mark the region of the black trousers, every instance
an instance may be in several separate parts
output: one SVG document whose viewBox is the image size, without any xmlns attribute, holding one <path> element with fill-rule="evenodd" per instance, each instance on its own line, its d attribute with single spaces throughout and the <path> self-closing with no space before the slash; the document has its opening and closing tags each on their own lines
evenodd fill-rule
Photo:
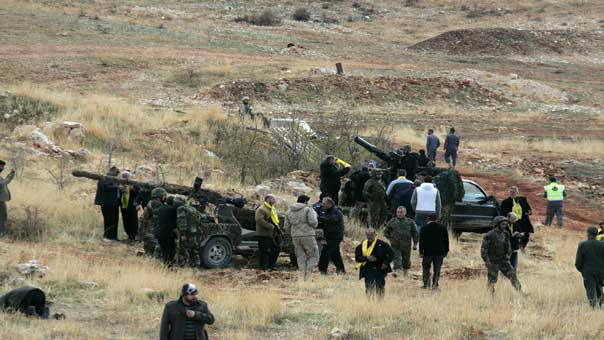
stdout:
<svg viewBox="0 0 604 340">
<path fill-rule="evenodd" d="M 340 245 L 341 241 L 336 241 L 328 240 L 321 250 L 319 262 L 318 267 L 321 273 L 326 273 L 330 260 L 334 263 L 337 273 L 345 273 L 345 269 L 342 257 L 340 251 Z"/>
<path fill-rule="evenodd" d="M 384 298 L 385 288 L 385 279 L 387 275 L 385 271 L 377 268 L 366 268 L 364 274 L 366 293 L 369 296 L 376 296 L 380 298 Z"/>
<path fill-rule="evenodd" d="M 602 289 L 602 285 L 604 285 L 604 274 L 598 273 L 586 272 L 582 272 L 583 279 L 587 297 L 589 303 L 591 307 L 602 306 L 604 301 L 604 294 Z"/>
<path fill-rule="evenodd" d="M 159 238 L 158 241 L 161 251 L 161 256 L 164 263 L 169 264 L 173 263 L 176 253 L 175 243 L 175 239 L 173 238 Z"/>
<path fill-rule="evenodd" d="M 258 243 L 259 249 L 258 257 L 259 263 L 259 269 L 266 270 L 270 269 L 274 271 L 276 262 L 278 258 L 279 253 L 279 249 L 272 238 L 267 236 L 257 236 Z"/>
<path fill-rule="evenodd" d="M 104 237 L 108 239 L 114 240 L 118 240 L 118 234 L 119 212 L 119 207 L 116 203 L 115 205 L 102 205 L 101 210 L 103 215 L 104 223 Z"/>
<path fill-rule="evenodd" d="M 422 260 L 423 274 L 423 283 L 424 287 L 428 287 L 432 286 L 433 288 L 437 288 L 439 283 L 440 273 L 443 262 L 444 256 L 428 256 L 424 255 Z M 432 282 L 430 282 L 430 275 L 431 267 L 433 267 L 433 273 Z"/>
<path fill-rule="evenodd" d="M 124 227 L 124 229 L 127 235 L 129 240 L 135 240 L 138 232 L 138 227 L 139 223 L 138 219 L 138 215 L 136 207 L 132 206 L 127 208 L 121 208 L 122 220 Z"/>
</svg>

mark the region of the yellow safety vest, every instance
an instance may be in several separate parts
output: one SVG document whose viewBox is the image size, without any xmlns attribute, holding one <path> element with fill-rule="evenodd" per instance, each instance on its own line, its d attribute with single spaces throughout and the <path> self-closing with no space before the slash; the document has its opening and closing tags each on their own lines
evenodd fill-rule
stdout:
<svg viewBox="0 0 604 340">
<path fill-rule="evenodd" d="M 547 200 L 550 201 L 562 201 L 564 198 L 564 194 L 565 186 L 557 183 L 551 183 L 543 188 L 545 189 L 545 190 L 547 194 Z"/>
</svg>

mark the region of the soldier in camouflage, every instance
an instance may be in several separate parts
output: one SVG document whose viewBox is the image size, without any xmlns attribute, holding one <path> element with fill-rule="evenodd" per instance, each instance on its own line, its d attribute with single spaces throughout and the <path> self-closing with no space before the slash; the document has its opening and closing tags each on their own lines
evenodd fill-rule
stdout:
<svg viewBox="0 0 604 340">
<path fill-rule="evenodd" d="M 493 221 L 494 228 L 485 235 L 482 242 L 481 251 L 481 256 L 487 266 L 488 286 L 491 293 L 494 294 L 494 286 L 497 281 L 499 271 L 510 280 L 513 286 L 517 291 L 521 291 L 521 285 L 517 277 L 516 272 L 510 263 L 511 249 L 510 236 L 506 229 L 509 227 L 509 222 L 504 216 L 496 216 Z"/>
<path fill-rule="evenodd" d="M 387 207 L 386 202 L 386 190 L 380 179 L 380 172 L 377 170 L 372 170 L 370 179 L 364 184 L 363 193 L 368 202 L 369 214 L 368 221 L 369 219 L 369 227 L 376 229 L 379 229 L 384 222 L 386 217 L 386 211 Z"/>
<path fill-rule="evenodd" d="M 139 233 L 142 238 L 145 254 L 155 256 L 159 255 L 159 246 L 156 235 L 158 234 L 158 213 L 161 207 L 163 207 L 167 194 L 165 189 L 159 187 L 153 189 L 151 193 L 151 199 L 147 205 L 143 213 L 142 220 L 140 224 L 141 229 Z"/>
<path fill-rule="evenodd" d="M 414 250 L 417 249 L 417 246 L 419 238 L 417 228 L 414 220 L 406 217 L 406 208 L 403 206 L 399 206 L 396 211 L 396 216 L 387 222 L 384 232 L 384 236 L 387 237 L 394 252 L 394 270 L 398 270 L 403 269 L 403 275 L 406 277 L 411 264 L 410 261 L 412 245 Z"/>
<path fill-rule="evenodd" d="M 185 204 L 177 209 L 177 222 L 176 263 L 179 265 L 184 265 L 199 266 L 201 262 L 200 253 L 200 248 L 202 233 L 202 225 L 206 220 L 203 214 L 199 212 L 196 208 L 189 204 Z"/>
</svg>

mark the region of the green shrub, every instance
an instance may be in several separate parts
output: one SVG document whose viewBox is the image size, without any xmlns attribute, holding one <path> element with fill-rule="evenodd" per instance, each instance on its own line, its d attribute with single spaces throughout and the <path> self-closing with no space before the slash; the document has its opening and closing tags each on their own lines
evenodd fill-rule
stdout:
<svg viewBox="0 0 604 340">
<path fill-rule="evenodd" d="M 305 8 L 299 8 L 295 10 L 292 16 L 293 19 L 297 21 L 309 21 L 311 16 L 311 13 Z"/>
</svg>

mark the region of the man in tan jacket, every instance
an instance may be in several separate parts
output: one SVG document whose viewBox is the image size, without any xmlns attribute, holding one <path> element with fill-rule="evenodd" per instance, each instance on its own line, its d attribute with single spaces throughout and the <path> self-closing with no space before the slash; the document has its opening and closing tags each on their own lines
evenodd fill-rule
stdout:
<svg viewBox="0 0 604 340">
<path fill-rule="evenodd" d="M 285 217 L 284 226 L 284 230 L 291 235 L 293 245 L 294 245 L 298 268 L 304 275 L 304 280 L 308 280 L 318 264 L 319 258 L 319 252 L 316 240 L 316 229 L 318 225 L 317 215 L 313 209 L 307 205 L 310 197 L 302 195 L 297 198 L 297 203 L 293 204 L 288 210 Z"/>
<path fill-rule="evenodd" d="M 4 235 L 7 231 L 7 224 L 8 218 L 7 207 L 6 202 L 10 201 L 11 197 L 10 192 L 8 188 L 8 184 L 12 181 L 15 175 L 15 171 L 13 169 L 6 178 L 0 177 L 0 236 Z M 6 164 L 6 162 L 0 159 L 0 173 L 2 173 Z"/>
<path fill-rule="evenodd" d="M 255 213 L 256 235 L 258 242 L 259 251 L 258 252 L 259 268 L 266 271 L 271 271 L 275 270 L 275 266 L 279 253 L 279 248 L 276 243 L 274 237 L 275 227 L 278 227 L 279 223 L 279 218 L 274 206 L 277 200 L 275 196 L 270 194 L 265 197 L 264 201 L 257 209 Z"/>
</svg>

